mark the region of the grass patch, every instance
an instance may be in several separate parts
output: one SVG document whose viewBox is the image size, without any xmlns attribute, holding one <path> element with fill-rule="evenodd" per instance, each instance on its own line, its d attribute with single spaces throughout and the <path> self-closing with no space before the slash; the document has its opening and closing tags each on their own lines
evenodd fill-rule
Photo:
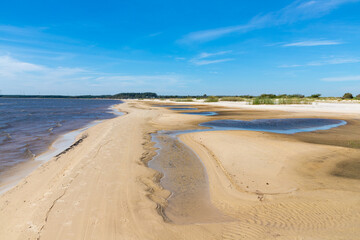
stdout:
<svg viewBox="0 0 360 240">
<path fill-rule="evenodd" d="M 253 105 L 273 105 L 275 104 L 275 100 L 274 99 L 266 98 L 262 98 L 258 97 L 258 98 L 253 99 L 251 103 Z"/>
<path fill-rule="evenodd" d="M 186 98 L 184 99 L 176 99 L 173 101 L 178 102 L 193 102 L 193 99 L 191 98 Z"/>
<path fill-rule="evenodd" d="M 299 98 L 280 98 L 282 99 L 267 98 L 257 97 L 250 102 L 250 104 L 255 105 L 277 105 L 296 104 L 312 104 L 312 101 L 307 99 Z"/>
<path fill-rule="evenodd" d="M 360 141 L 352 140 L 354 141 L 348 141 L 347 143 L 347 147 L 356 148 L 360 148 Z"/>
<path fill-rule="evenodd" d="M 245 101 L 245 99 L 240 97 L 223 97 L 219 100 L 222 101 L 235 101 L 233 102 L 240 101 Z"/>
<path fill-rule="evenodd" d="M 335 176 L 348 178 L 355 179 L 360 179 L 360 161 L 358 160 L 346 160 L 348 161 L 344 161 L 337 164 L 335 169 L 331 174 Z"/>
<path fill-rule="evenodd" d="M 312 101 L 310 100 L 298 98 L 281 98 L 283 99 L 278 99 L 278 104 L 312 104 Z"/>
</svg>

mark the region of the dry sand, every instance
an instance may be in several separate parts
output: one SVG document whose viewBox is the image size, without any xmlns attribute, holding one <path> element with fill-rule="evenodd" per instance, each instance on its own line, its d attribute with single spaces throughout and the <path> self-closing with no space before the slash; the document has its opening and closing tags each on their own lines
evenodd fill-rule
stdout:
<svg viewBox="0 0 360 240">
<path fill-rule="evenodd" d="M 235 110 L 205 105 L 199 108 L 203 110 L 219 110 L 221 115 L 214 117 L 183 115 L 166 109 L 151 107 L 148 103 L 128 102 L 117 107 L 127 115 L 105 121 L 85 131 L 86 138 L 79 144 L 60 156 L 42 165 L 13 189 L 0 196 L 0 239 L 175 239 L 360 239 L 360 207 L 359 162 L 360 156 L 357 131 L 360 127 L 356 116 L 325 113 L 295 113 L 246 109 Z M 243 119 L 286 117 L 306 117 L 310 116 L 340 118 L 350 121 L 348 125 L 322 132 L 296 134 L 290 136 L 277 134 L 245 131 L 205 132 L 180 135 L 182 142 L 193 150 L 201 159 L 206 172 L 210 202 L 224 217 L 213 215 L 204 223 L 192 221 L 176 224 L 165 216 L 170 193 L 159 185 L 161 174 L 146 166 L 155 154 L 149 133 L 164 129 L 194 129 L 199 122 L 220 118 Z M 199 180 L 194 175 L 199 169 L 180 169 L 178 181 L 184 181 L 183 175 L 195 182 Z M 169 149 L 185 147 L 180 143 L 168 142 Z M 172 151 L 168 151 L 166 159 L 171 159 Z M 184 162 L 193 156 L 183 158 Z M 201 197 L 195 194 L 192 198 Z"/>
</svg>

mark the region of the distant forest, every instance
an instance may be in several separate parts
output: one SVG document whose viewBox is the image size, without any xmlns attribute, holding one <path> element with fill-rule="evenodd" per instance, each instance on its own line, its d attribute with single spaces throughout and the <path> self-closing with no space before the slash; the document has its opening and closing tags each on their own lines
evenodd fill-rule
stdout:
<svg viewBox="0 0 360 240">
<path fill-rule="evenodd" d="M 167 99 L 171 98 L 178 99 L 189 99 L 193 98 L 200 99 L 210 98 L 206 94 L 202 95 L 159 95 L 155 93 L 151 92 L 145 92 L 141 93 L 120 93 L 113 95 L 81 95 L 77 96 L 55 95 L 0 95 L 0 98 L 60 98 L 83 99 L 155 99 L 153 98 Z M 232 97 L 250 99 L 255 98 L 259 98 L 263 99 L 264 98 L 268 99 L 283 98 L 305 98 L 305 96 L 301 94 L 293 94 L 289 95 L 285 94 L 278 95 L 272 94 L 263 94 L 259 96 L 243 95 L 230 96 L 228 95 L 219 95 L 215 97 L 222 98 L 230 98 Z M 360 99 L 360 94 L 355 96 L 350 93 L 345 93 L 342 99 Z M 320 98 L 321 94 L 314 94 L 306 98 Z"/>
</svg>

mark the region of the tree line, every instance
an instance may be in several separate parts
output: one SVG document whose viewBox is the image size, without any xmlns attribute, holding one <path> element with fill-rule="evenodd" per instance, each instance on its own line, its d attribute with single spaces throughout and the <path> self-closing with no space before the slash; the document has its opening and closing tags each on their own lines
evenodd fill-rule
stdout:
<svg viewBox="0 0 360 240">
<path fill-rule="evenodd" d="M 188 99 L 192 98 L 201 99 L 206 99 L 210 97 L 205 94 L 201 95 L 159 95 L 155 93 L 151 92 L 146 92 L 132 93 L 120 93 L 112 95 L 81 95 L 77 96 L 55 95 L 0 95 L 0 98 L 58 98 L 89 99 L 156 99 L 154 98 L 167 99 L 171 98 L 178 99 Z M 217 95 L 218 98 L 234 97 L 252 99 L 250 98 L 273 99 L 296 98 L 320 98 L 322 94 L 313 94 L 309 96 L 306 96 L 302 94 L 278 94 L 280 95 L 272 94 L 262 94 L 258 96 L 250 95 Z M 360 93 L 354 97 L 352 93 L 345 93 L 342 98 L 345 99 L 360 99 Z"/>
</svg>

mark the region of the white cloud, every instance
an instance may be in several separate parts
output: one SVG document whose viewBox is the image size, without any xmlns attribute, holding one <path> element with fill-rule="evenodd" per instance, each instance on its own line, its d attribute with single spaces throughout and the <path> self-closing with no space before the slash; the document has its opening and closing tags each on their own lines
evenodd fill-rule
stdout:
<svg viewBox="0 0 360 240">
<path fill-rule="evenodd" d="M 329 59 L 317 61 L 313 61 L 305 64 L 300 64 L 284 65 L 280 65 L 279 68 L 293 68 L 298 67 L 313 66 L 317 66 L 332 65 L 343 64 L 354 63 L 358 63 L 360 62 L 360 58 L 331 58 Z"/>
<path fill-rule="evenodd" d="M 330 82 L 335 82 L 352 81 L 360 81 L 360 75 L 356 76 L 351 76 L 335 77 L 331 77 L 323 78 L 320 80 Z"/>
<path fill-rule="evenodd" d="M 343 64 L 352 63 L 356 63 L 360 62 L 360 59 L 356 58 L 335 58 L 333 59 L 325 60 L 321 61 L 317 61 L 311 62 L 306 65 L 311 66 L 317 66 L 330 65 Z"/>
<path fill-rule="evenodd" d="M 295 64 L 290 65 L 284 64 L 286 65 L 280 65 L 279 68 L 292 68 L 304 66 L 305 65 L 301 65 Z"/>
<path fill-rule="evenodd" d="M 311 40 L 307 41 L 303 41 L 291 43 L 285 44 L 282 46 L 287 47 L 306 47 L 317 46 L 321 46 L 336 45 L 343 44 L 343 43 L 339 41 L 329 40 Z"/>
<path fill-rule="evenodd" d="M 230 26 L 226 27 L 193 32 L 186 35 L 177 42 L 183 43 L 204 42 L 216 39 L 234 33 L 243 33 L 258 29 L 292 23 L 303 20 L 321 17 L 329 13 L 342 5 L 348 3 L 357 2 L 360 0 L 297 0 L 284 8 L 278 11 L 256 16 L 247 23 L 242 25 Z"/>
<path fill-rule="evenodd" d="M 30 63 L 24 62 L 19 61 L 9 56 L 4 55 L 6 56 L 0 56 L 0 75 L 3 76 L 10 76 L 20 72 L 34 72 L 43 71 L 44 67 L 42 66 Z"/>
<path fill-rule="evenodd" d="M 214 59 L 208 59 L 210 58 L 218 56 L 226 55 L 232 53 L 231 49 L 227 51 L 223 51 L 215 52 L 211 53 L 205 52 L 200 53 L 199 55 L 193 58 L 188 62 L 190 62 L 194 64 L 199 66 L 212 64 L 226 62 L 235 60 L 234 58 L 230 58 Z"/>
<path fill-rule="evenodd" d="M 228 54 L 232 52 L 231 50 L 227 51 L 221 51 L 213 53 L 208 53 L 206 52 L 200 53 L 198 57 L 196 58 L 201 59 L 202 59 L 211 57 L 216 56 Z"/>
<path fill-rule="evenodd" d="M 236 60 L 232 58 L 225 58 L 227 59 L 223 59 L 209 60 L 200 60 L 192 61 L 193 64 L 194 62 L 194 64 L 199 66 L 212 64 L 226 62 Z"/>
</svg>

